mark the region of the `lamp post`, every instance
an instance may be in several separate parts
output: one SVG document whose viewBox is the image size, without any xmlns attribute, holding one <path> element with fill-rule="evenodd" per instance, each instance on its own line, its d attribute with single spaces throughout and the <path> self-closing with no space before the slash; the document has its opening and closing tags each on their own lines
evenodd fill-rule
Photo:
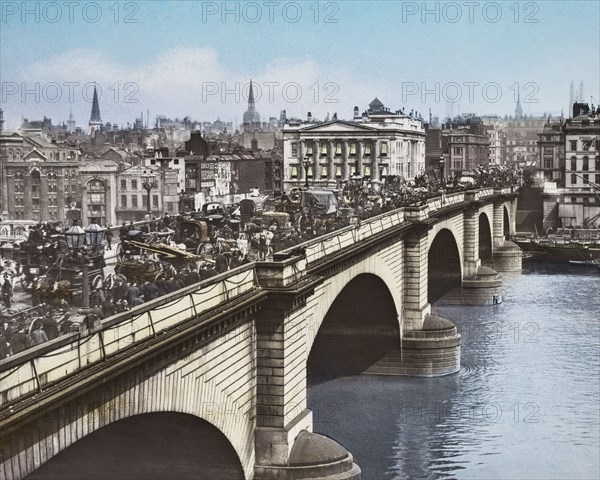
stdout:
<svg viewBox="0 0 600 480">
<path fill-rule="evenodd" d="M 444 175 L 445 159 L 443 155 L 440 158 L 439 162 L 440 172 L 440 181 L 443 185 L 445 178 L 444 180 Z"/>
<path fill-rule="evenodd" d="M 303 161 L 303 165 L 305 172 L 305 188 L 308 189 L 309 187 L 308 177 L 308 173 L 310 166 L 310 162 L 311 164 L 310 158 L 307 156 L 306 156 Z"/>
<path fill-rule="evenodd" d="M 84 246 L 86 237 L 86 232 L 74 221 L 72 227 L 68 229 L 65 233 L 66 242 L 74 257 L 78 259 L 77 255 Z M 82 306 L 85 308 L 89 307 L 89 278 L 88 264 L 83 257 L 81 257 L 82 275 Z"/>
<path fill-rule="evenodd" d="M 148 172 L 148 174 L 145 170 L 141 176 L 142 182 L 142 187 L 146 190 L 147 194 L 147 207 L 148 219 L 150 220 L 152 217 L 151 194 L 151 190 L 157 187 L 156 175 L 152 172 Z"/>
<path fill-rule="evenodd" d="M 355 171 L 354 175 L 352 175 L 350 179 L 352 183 L 353 187 L 354 205 L 355 211 L 355 215 L 358 208 L 358 202 L 359 198 L 358 195 L 362 181 L 362 177 Z"/>
</svg>

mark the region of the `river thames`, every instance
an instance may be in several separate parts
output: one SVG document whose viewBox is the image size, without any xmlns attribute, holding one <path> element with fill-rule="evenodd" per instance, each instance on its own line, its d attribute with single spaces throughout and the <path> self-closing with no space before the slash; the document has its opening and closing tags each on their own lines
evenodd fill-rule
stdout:
<svg viewBox="0 0 600 480">
<path fill-rule="evenodd" d="M 495 307 L 434 306 L 433 311 L 455 322 L 462 336 L 462 370 L 454 375 L 430 379 L 376 376 L 347 376 L 314 384 L 309 391 L 309 406 L 314 409 L 315 431 L 331 436 L 351 451 L 363 472 L 363 480 L 470 479 L 578 479 L 600 479 L 600 276 L 596 269 L 526 264 L 522 275 L 504 278 L 505 302 Z"/>
</svg>

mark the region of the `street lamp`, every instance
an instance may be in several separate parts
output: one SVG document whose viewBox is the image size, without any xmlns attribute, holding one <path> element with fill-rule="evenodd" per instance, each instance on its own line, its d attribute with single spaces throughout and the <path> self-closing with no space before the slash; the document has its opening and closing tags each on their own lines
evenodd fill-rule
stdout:
<svg viewBox="0 0 600 480">
<path fill-rule="evenodd" d="M 309 187 L 308 177 L 308 173 L 310 166 L 311 162 L 309 157 L 307 155 L 304 159 L 303 164 L 305 172 L 305 188 L 308 189 Z"/>
<path fill-rule="evenodd" d="M 149 219 L 153 218 L 152 217 L 151 194 L 151 190 L 158 187 L 156 179 L 156 175 L 152 172 L 148 172 L 144 171 L 144 172 L 141 176 L 142 182 L 142 186 L 147 192 L 147 211 Z"/>
<path fill-rule="evenodd" d="M 89 281 L 89 263 L 85 256 L 77 257 L 83 247 L 84 248 L 87 232 L 74 222 L 73 226 L 66 231 L 65 234 L 66 242 L 74 257 L 80 259 L 82 270 L 82 306 L 85 308 L 89 307 L 90 288 Z"/>
<path fill-rule="evenodd" d="M 440 170 L 440 179 L 441 183 L 444 183 L 444 175 L 445 159 L 443 155 L 440 158 L 439 162 Z"/>
<path fill-rule="evenodd" d="M 103 237 L 106 230 L 96 223 L 91 223 L 84 231 L 86 235 L 86 244 L 93 246 L 94 251 L 98 249 L 102 244 Z"/>
<path fill-rule="evenodd" d="M 362 183 L 362 178 L 358 173 L 356 170 L 355 173 L 351 176 L 350 180 L 351 180 L 353 186 L 354 206 L 355 210 L 355 214 L 358 207 L 358 192 Z"/>
</svg>

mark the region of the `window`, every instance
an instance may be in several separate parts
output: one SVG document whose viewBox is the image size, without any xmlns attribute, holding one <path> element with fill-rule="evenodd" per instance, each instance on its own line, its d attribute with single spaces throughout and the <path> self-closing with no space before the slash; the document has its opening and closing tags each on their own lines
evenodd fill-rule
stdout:
<svg viewBox="0 0 600 480">
<path fill-rule="evenodd" d="M 132 190 L 136 190 L 138 189 L 137 184 L 137 180 L 132 179 L 131 182 L 131 188 Z"/>
<path fill-rule="evenodd" d="M 126 208 L 127 206 L 127 196 L 125 195 L 121 195 L 121 207 Z"/>
<path fill-rule="evenodd" d="M 342 152 L 342 144 L 343 143 L 339 142 L 335 144 L 337 145 L 336 146 L 335 155 L 337 156 L 341 156 Z"/>
<path fill-rule="evenodd" d="M 310 165 L 307 171 L 307 178 L 311 178 L 312 180 L 313 176 L 313 167 L 311 166 Z"/>
<path fill-rule="evenodd" d="M 327 144 L 324 142 L 322 142 L 320 148 L 320 155 L 322 156 L 326 156 L 327 154 Z"/>
<path fill-rule="evenodd" d="M 171 213 L 172 212 L 174 212 L 174 206 L 173 202 L 167 202 L 167 211 Z"/>
<path fill-rule="evenodd" d="M 571 157 L 571 166 L 570 170 L 575 171 L 577 170 L 577 160 L 575 156 Z"/>
<path fill-rule="evenodd" d="M 588 197 L 583 197 L 583 203 L 588 203 Z"/>
<path fill-rule="evenodd" d="M 583 159 L 583 163 L 582 170 L 584 171 L 588 171 L 589 169 L 589 158 L 586 156 L 584 156 Z"/>
<path fill-rule="evenodd" d="M 385 142 L 381 144 L 380 151 L 381 156 L 387 156 L 388 154 L 388 146 L 387 142 Z"/>
<path fill-rule="evenodd" d="M 39 210 L 40 208 L 40 199 L 38 198 L 33 198 L 32 201 L 32 207 L 34 211 Z"/>
<path fill-rule="evenodd" d="M 371 166 L 367 164 L 368 165 L 364 165 L 364 176 L 369 177 L 370 177 L 371 173 Z"/>
<path fill-rule="evenodd" d="M 126 180 L 122 179 L 124 180 L 121 180 L 121 188 L 122 190 L 126 190 L 127 188 Z"/>
<path fill-rule="evenodd" d="M 158 208 L 159 206 L 159 196 L 157 195 L 153 195 L 153 208 Z"/>
<path fill-rule="evenodd" d="M 356 156 L 356 143 L 351 143 L 350 146 L 350 156 Z"/>
<path fill-rule="evenodd" d="M 291 147 L 291 153 L 292 157 L 297 157 L 298 155 L 298 143 L 296 142 L 292 142 Z"/>
<path fill-rule="evenodd" d="M 577 197 L 573 196 L 572 198 L 571 196 L 571 203 L 577 203 Z"/>
<path fill-rule="evenodd" d="M 336 165 L 336 170 L 335 175 L 338 179 L 342 177 L 342 167 L 338 165 L 337 167 Z"/>
<path fill-rule="evenodd" d="M 132 208 L 137 208 L 138 206 L 138 199 L 137 195 L 133 195 L 132 194 L 131 199 Z"/>
<path fill-rule="evenodd" d="M 22 193 L 24 192 L 24 184 L 21 182 L 15 182 L 15 192 Z"/>
<path fill-rule="evenodd" d="M 148 200 L 146 195 L 142 195 L 142 207 L 147 209 L 148 204 Z"/>
<path fill-rule="evenodd" d="M 457 155 L 462 155 L 462 147 L 454 147 L 454 154 Z"/>
<path fill-rule="evenodd" d="M 313 148 L 312 144 L 309 144 L 307 147 L 306 152 L 306 156 L 312 156 L 313 154 Z"/>
<path fill-rule="evenodd" d="M 589 175 L 587 174 L 583 174 L 583 180 L 585 185 L 588 185 L 589 183 Z"/>
<path fill-rule="evenodd" d="M 550 159 L 545 159 L 544 164 L 544 168 L 547 169 L 551 169 L 552 167 L 552 160 Z"/>
<path fill-rule="evenodd" d="M 294 165 L 292 166 L 291 167 L 291 171 L 290 178 L 295 179 L 299 178 L 298 177 L 298 167 Z"/>
<path fill-rule="evenodd" d="M 370 156 L 371 154 L 371 148 L 370 144 L 366 144 L 364 150 L 364 155 L 366 156 Z"/>
<path fill-rule="evenodd" d="M 321 177 L 322 179 L 326 179 L 328 176 L 328 167 L 326 166 L 321 166 Z"/>
<path fill-rule="evenodd" d="M 174 162 L 173 160 L 174 165 L 179 165 L 179 159 L 174 159 Z"/>
<path fill-rule="evenodd" d="M 571 174 L 571 183 L 572 185 L 576 185 L 577 183 L 577 175 L 575 174 Z"/>
<path fill-rule="evenodd" d="M 570 150 L 575 151 L 577 151 L 577 140 L 571 140 L 570 143 Z"/>
</svg>

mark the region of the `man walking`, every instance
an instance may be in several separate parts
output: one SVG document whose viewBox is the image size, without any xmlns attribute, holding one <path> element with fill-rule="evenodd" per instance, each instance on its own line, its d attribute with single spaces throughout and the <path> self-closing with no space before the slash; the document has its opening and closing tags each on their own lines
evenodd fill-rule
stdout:
<svg viewBox="0 0 600 480">
<path fill-rule="evenodd" d="M 110 225 L 107 228 L 107 230 L 105 235 L 107 243 L 107 250 L 112 250 L 111 245 L 112 243 L 113 233 L 112 233 Z"/>
</svg>

